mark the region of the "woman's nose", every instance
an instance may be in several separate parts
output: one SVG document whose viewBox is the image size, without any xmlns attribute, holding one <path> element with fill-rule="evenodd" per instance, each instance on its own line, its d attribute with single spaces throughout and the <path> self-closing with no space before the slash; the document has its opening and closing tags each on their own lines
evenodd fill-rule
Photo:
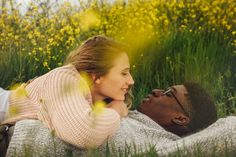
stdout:
<svg viewBox="0 0 236 157">
<path fill-rule="evenodd" d="M 157 96 L 155 97 L 159 97 L 164 91 L 165 90 L 157 89 L 153 89 L 152 91 L 152 95 Z"/>
<path fill-rule="evenodd" d="M 133 85 L 134 83 L 134 81 L 131 75 L 130 76 L 128 80 L 128 84 L 130 85 Z"/>
</svg>

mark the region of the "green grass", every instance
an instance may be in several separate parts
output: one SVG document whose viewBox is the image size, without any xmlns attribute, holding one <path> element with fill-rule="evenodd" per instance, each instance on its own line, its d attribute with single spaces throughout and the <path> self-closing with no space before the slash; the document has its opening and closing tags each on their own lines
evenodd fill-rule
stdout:
<svg viewBox="0 0 236 157">
<path fill-rule="evenodd" d="M 148 47 L 144 47 L 143 52 L 145 52 L 143 56 L 137 56 L 138 59 L 134 58 L 136 67 L 132 70 L 135 81 L 134 91 L 135 103 L 136 106 L 141 101 L 143 96 L 148 93 L 154 88 L 166 88 L 171 85 L 176 84 L 180 84 L 186 81 L 196 81 L 203 85 L 211 94 L 216 101 L 220 117 L 234 113 L 234 109 L 236 104 L 235 99 L 235 88 L 233 85 L 233 81 L 234 77 L 231 71 L 231 69 L 234 64 L 232 54 L 232 46 L 226 43 L 222 46 L 220 34 L 214 33 L 207 36 L 200 33 L 196 33 L 184 32 L 180 33 L 172 32 L 170 35 L 165 37 L 160 43 L 155 45 L 156 41 Z M 227 102 L 229 106 L 225 106 Z M 229 98 L 233 99 L 228 100 Z"/>
<path fill-rule="evenodd" d="M 106 151 L 99 151 L 96 149 L 91 149 L 81 152 L 78 153 L 80 154 L 74 152 L 74 149 L 70 149 L 66 150 L 64 155 L 67 157 L 83 156 L 84 157 L 156 157 L 161 156 L 156 151 L 154 146 L 149 146 L 146 151 L 141 150 L 137 148 L 133 147 L 132 152 L 131 150 L 131 146 L 127 145 L 125 150 L 121 151 L 116 149 L 110 148 L 107 146 L 105 150 Z M 178 149 L 177 151 L 166 155 L 164 156 L 171 157 L 235 157 L 236 153 L 235 149 L 232 149 L 233 146 L 229 144 L 225 143 L 225 144 L 220 151 L 219 145 L 214 147 L 210 150 L 204 150 L 200 149 L 203 147 L 196 145 L 195 147 L 191 148 L 186 148 L 183 150 Z M 32 156 L 33 152 L 30 146 L 27 146 L 21 153 L 22 157 L 28 157 Z M 56 147 L 54 147 L 54 152 L 46 153 L 42 153 L 40 154 L 44 157 L 58 156 L 56 149 Z M 12 157 L 19 155 L 19 154 L 14 153 L 13 152 Z M 59 154 L 62 155 L 64 154 Z"/>
</svg>

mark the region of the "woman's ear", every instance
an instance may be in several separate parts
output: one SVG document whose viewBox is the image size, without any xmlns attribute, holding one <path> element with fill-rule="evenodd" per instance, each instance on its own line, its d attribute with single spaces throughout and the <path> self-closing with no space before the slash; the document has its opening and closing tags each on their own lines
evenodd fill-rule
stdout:
<svg viewBox="0 0 236 157">
<path fill-rule="evenodd" d="M 101 84 L 101 77 L 99 77 L 95 74 L 91 74 L 92 80 L 93 82 L 97 84 Z"/>
<path fill-rule="evenodd" d="M 173 119 L 172 117 L 172 122 L 178 125 L 185 126 L 187 126 L 190 122 L 190 118 L 182 114 L 180 115 L 176 115 Z"/>
</svg>

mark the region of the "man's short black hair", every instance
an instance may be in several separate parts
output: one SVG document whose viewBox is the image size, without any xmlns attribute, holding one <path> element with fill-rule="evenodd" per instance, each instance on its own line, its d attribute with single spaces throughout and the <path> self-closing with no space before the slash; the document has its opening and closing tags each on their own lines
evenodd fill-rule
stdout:
<svg viewBox="0 0 236 157">
<path fill-rule="evenodd" d="M 188 98 L 192 106 L 192 117 L 191 121 L 188 126 L 188 128 L 192 134 L 193 133 L 196 132 L 207 127 L 213 123 L 217 120 L 217 113 L 215 105 L 212 98 L 211 97 L 207 91 L 197 83 L 193 82 L 186 82 L 182 85 L 184 85 L 188 92 Z"/>
</svg>

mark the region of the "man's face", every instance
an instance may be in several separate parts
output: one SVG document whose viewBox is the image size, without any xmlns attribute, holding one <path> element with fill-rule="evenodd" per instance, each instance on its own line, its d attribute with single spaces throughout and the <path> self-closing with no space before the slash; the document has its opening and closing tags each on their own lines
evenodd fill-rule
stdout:
<svg viewBox="0 0 236 157">
<path fill-rule="evenodd" d="M 146 115 L 162 126 L 167 126 L 173 124 L 172 122 L 173 118 L 175 118 L 181 115 L 189 116 L 190 106 L 187 100 L 187 91 L 184 85 L 176 85 L 169 88 L 165 91 L 166 90 L 154 89 L 152 92 L 152 94 L 150 94 L 145 98 L 144 99 L 140 106 L 139 105 L 138 111 Z"/>
</svg>

